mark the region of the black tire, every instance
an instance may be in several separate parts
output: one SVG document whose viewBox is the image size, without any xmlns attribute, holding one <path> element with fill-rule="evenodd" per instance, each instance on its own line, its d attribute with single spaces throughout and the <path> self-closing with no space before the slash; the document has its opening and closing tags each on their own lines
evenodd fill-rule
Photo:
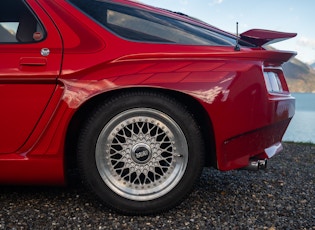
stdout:
<svg viewBox="0 0 315 230">
<path fill-rule="evenodd" d="M 81 131 L 78 144 L 78 165 L 84 181 L 91 190 L 110 208 L 125 214 L 142 215 L 158 213 L 169 209 L 179 204 L 191 191 L 196 181 L 199 177 L 204 163 L 204 143 L 198 126 L 191 113 L 182 105 L 170 97 L 163 95 L 143 90 L 141 91 L 124 93 L 98 106 L 92 113 Z"/>
</svg>

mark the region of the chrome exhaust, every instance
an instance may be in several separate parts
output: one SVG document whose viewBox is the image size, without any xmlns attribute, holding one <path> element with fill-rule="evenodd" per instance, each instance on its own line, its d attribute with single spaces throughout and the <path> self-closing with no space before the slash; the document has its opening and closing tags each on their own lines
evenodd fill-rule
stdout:
<svg viewBox="0 0 315 230">
<path fill-rule="evenodd" d="M 257 171 L 261 169 L 266 169 L 267 167 L 267 161 L 266 159 L 262 160 L 253 160 L 253 159 L 249 161 L 249 165 L 242 169 L 253 171 Z"/>
</svg>

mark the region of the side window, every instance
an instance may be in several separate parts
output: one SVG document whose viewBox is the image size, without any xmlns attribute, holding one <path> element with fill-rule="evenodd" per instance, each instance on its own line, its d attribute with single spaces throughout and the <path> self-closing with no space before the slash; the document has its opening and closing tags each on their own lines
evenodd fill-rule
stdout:
<svg viewBox="0 0 315 230">
<path fill-rule="evenodd" d="M 107 10 L 107 27 L 119 35 L 128 39 L 142 41 L 148 41 L 168 43 L 181 44 L 191 44 L 208 45 L 210 41 L 195 34 L 190 30 L 186 30 L 187 26 L 187 23 L 177 21 L 173 20 L 169 18 L 164 17 L 165 21 L 159 20 L 152 20 L 152 16 L 145 18 L 139 17 L 136 15 L 130 15 L 126 13 L 119 12 L 115 10 Z M 156 18 L 157 19 L 162 17 L 158 15 Z M 174 26 L 174 21 L 178 24 Z M 212 45 L 216 45 L 213 41 Z"/>
<path fill-rule="evenodd" d="M 174 44 L 204 45 L 219 46 L 234 46 L 236 42 L 235 38 L 218 32 L 219 31 L 214 31 L 174 18 L 165 16 L 148 11 L 126 6 L 111 3 L 108 1 L 89 0 L 91 1 L 81 0 L 68 0 L 71 2 L 91 17 L 116 34 L 124 38 L 136 41 L 151 42 Z"/>
<path fill-rule="evenodd" d="M 37 19 L 30 10 L 25 4 L 23 0 L 12 0 L 8 1 L 0 1 L 0 43 L 32 43 L 40 41 L 43 39 L 45 34 L 42 26 Z"/>
</svg>

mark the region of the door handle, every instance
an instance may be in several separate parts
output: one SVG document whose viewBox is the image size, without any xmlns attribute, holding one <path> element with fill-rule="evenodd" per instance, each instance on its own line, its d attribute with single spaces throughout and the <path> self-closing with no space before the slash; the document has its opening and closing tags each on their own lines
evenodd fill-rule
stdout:
<svg viewBox="0 0 315 230">
<path fill-rule="evenodd" d="M 22 57 L 20 60 L 20 65 L 23 66 L 43 66 L 47 65 L 47 59 L 42 57 Z"/>
</svg>

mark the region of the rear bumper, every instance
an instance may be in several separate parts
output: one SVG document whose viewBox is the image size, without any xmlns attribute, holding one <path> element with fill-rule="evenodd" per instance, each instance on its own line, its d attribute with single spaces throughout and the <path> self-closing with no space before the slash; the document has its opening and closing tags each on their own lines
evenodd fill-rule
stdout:
<svg viewBox="0 0 315 230">
<path fill-rule="evenodd" d="M 283 150 L 281 142 L 287 128 L 294 114 L 295 108 L 295 99 L 291 97 L 285 98 L 271 98 L 269 101 L 268 115 L 266 118 L 264 126 L 224 140 L 217 150 L 217 163 L 218 169 L 224 171 L 241 168 L 248 166 L 250 159 L 269 159 Z"/>
</svg>

